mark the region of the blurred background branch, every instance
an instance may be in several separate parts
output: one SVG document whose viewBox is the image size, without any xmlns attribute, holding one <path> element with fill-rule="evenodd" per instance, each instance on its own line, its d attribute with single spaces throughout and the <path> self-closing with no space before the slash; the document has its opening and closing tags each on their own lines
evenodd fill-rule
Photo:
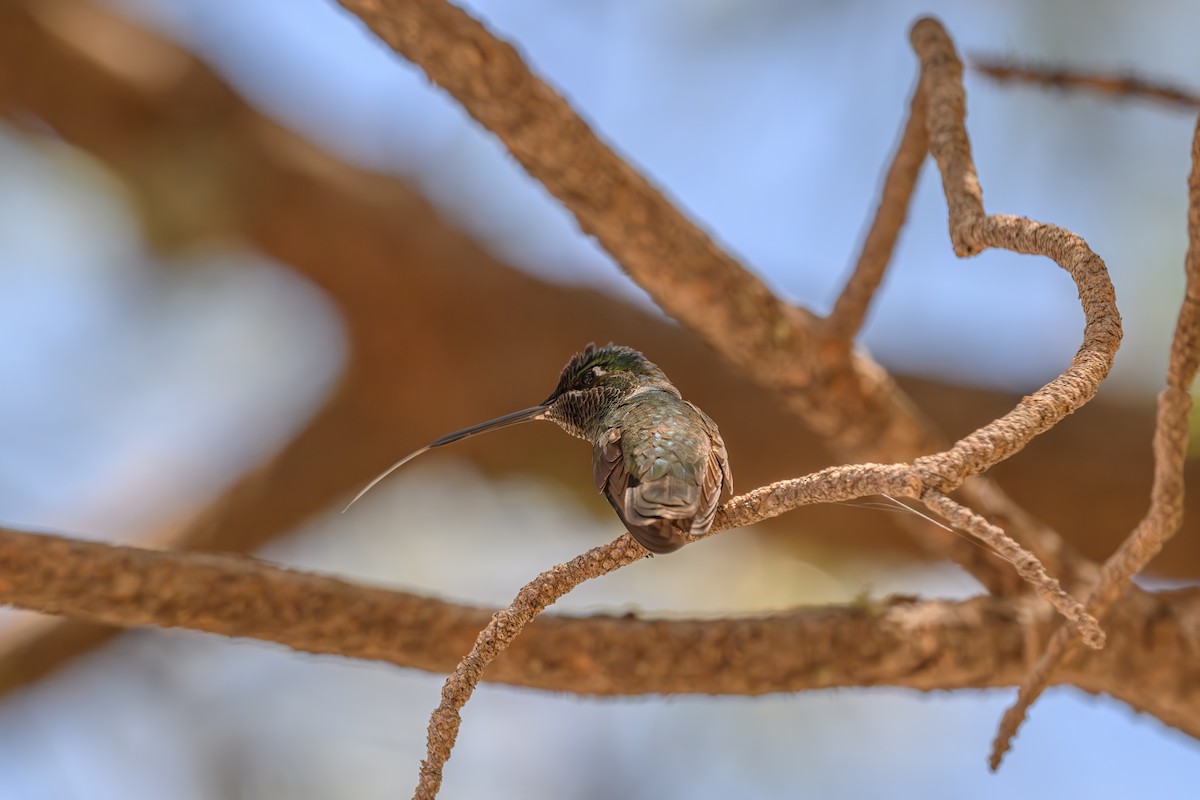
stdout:
<svg viewBox="0 0 1200 800">
<path fill-rule="evenodd" d="M 1118 73 L 1094 71 L 1043 64 L 1023 63 L 1013 59 L 984 55 L 970 55 L 967 60 L 971 68 L 1001 83 L 1026 84 L 1068 92 L 1089 91 L 1118 100 L 1145 99 L 1159 102 L 1180 110 L 1189 111 L 1200 107 L 1200 95 L 1189 89 L 1128 72 Z"/>
</svg>

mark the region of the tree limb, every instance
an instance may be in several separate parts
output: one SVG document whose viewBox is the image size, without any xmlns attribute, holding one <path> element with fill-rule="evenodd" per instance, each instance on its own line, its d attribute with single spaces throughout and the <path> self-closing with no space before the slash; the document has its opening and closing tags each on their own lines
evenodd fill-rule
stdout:
<svg viewBox="0 0 1200 800">
<path fill-rule="evenodd" d="M 554 691 L 600 696 L 681 694 L 750 695 L 852 686 L 899 686 L 923 691 L 1014 686 L 1026 671 L 1039 631 L 1047 627 L 1045 605 L 983 596 L 960 602 L 904 598 L 792 609 L 763 615 L 708 619 L 646 619 L 633 614 L 587 616 L 542 615 L 488 668 L 488 681 Z M 493 614 L 492 610 L 295 570 L 244 556 L 152 550 L 0 528 L 0 604 L 124 627 L 152 625 L 274 642 L 298 651 L 380 661 L 439 674 L 449 673 Z M 1111 646 L 1073 658 L 1052 680 L 1115 697 L 1200 739 L 1200 663 L 1192 655 L 1200 649 L 1200 590 L 1133 595 L 1105 617 Z"/>
<path fill-rule="evenodd" d="M 868 307 L 878 289 L 892 256 L 900 231 L 904 224 L 921 167 L 928 153 L 928 137 L 926 129 L 926 94 L 918 86 L 914 91 L 900 140 L 884 180 L 881 196 L 854 270 L 841 291 L 830 313 L 822 322 L 826 334 L 835 341 L 841 341 L 848 348 L 864 323 Z"/>
</svg>

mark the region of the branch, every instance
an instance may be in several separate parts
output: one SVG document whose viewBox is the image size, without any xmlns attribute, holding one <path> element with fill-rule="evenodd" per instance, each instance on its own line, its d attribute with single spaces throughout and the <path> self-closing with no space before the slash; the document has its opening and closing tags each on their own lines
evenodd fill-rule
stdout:
<svg viewBox="0 0 1200 800">
<path fill-rule="evenodd" d="M 1186 289 L 1171 346 L 1165 389 L 1159 394 L 1153 447 L 1155 465 L 1149 507 L 1145 515 L 1119 549 L 1105 563 L 1086 603 L 1096 616 L 1102 616 L 1129 587 L 1132 577 L 1142 571 L 1183 524 L 1184 471 L 1187 455 L 1192 399 L 1190 393 L 1200 362 L 1200 122 L 1198 118 L 1192 144 L 1187 225 L 1189 242 L 1185 260 Z M 1022 684 L 1016 702 L 1003 715 L 989 761 L 993 770 L 997 769 L 1032 704 L 1039 698 L 1054 674 L 1074 651 L 1072 637 L 1061 629 L 1052 638 L 1042 656 Z"/>
<path fill-rule="evenodd" d="M 928 94 L 928 127 L 931 150 L 941 172 L 949 209 L 951 243 L 959 257 L 975 255 L 990 247 L 1048 257 L 1069 273 L 1077 286 L 1086 321 L 1082 345 L 1065 372 L 1023 400 L 1012 411 L 960 440 L 948 452 L 916 460 L 917 465 L 927 470 L 926 484 L 943 492 L 942 480 L 951 488 L 965 475 L 977 475 L 1023 449 L 1035 436 L 1047 430 L 1092 398 L 1110 369 L 1122 336 L 1120 316 L 1115 305 L 1115 294 L 1104 263 L 1079 236 L 1057 226 L 1010 215 L 986 215 L 965 126 L 965 93 L 962 83 L 962 65 L 944 28 L 936 21 L 928 17 L 917 22 L 911 32 L 912 43 L 921 63 L 921 90 Z"/>
<path fill-rule="evenodd" d="M 1022 63 L 998 57 L 972 56 L 968 58 L 971 68 L 1001 83 L 1028 83 L 1068 91 L 1084 90 L 1119 99 L 1145 98 L 1190 111 L 1200 107 L 1200 95 L 1185 88 L 1147 79 L 1132 73 L 1112 73 L 1079 70 L 1040 64 Z"/>
<path fill-rule="evenodd" d="M 1018 573 L 1041 597 L 1052 605 L 1078 629 L 1084 642 L 1093 649 L 1103 648 L 1105 641 L 1105 635 L 1087 609 L 1065 591 L 1057 581 L 1047 574 L 1042 564 L 1031 554 L 1019 546 L 999 528 L 965 507 L 934 490 L 926 490 L 920 498 L 930 509 L 940 514 L 957 528 L 969 533 L 993 550 L 1013 566 Z"/>
<path fill-rule="evenodd" d="M 943 177 L 953 249 L 962 258 L 992 246 L 1027 254 L 1047 255 L 1071 275 L 1078 288 L 1085 317 L 1083 344 L 1066 372 L 1022 401 L 1014 410 L 954 444 L 948 451 L 916 460 L 912 469 L 895 474 L 896 488 L 874 486 L 859 494 L 898 493 L 921 499 L 965 525 L 967 530 L 997 537 L 1002 532 L 941 495 L 1019 451 L 1037 436 L 1091 399 L 1108 373 L 1122 336 L 1115 295 L 1104 264 L 1077 235 L 1053 225 L 1010 216 L 985 216 L 964 123 L 965 93 L 962 86 L 962 67 L 946 32 L 934 19 L 921 20 L 912 28 L 912 43 L 922 64 L 918 93 L 926 97 L 928 142 Z M 749 294 L 732 296 L 736 299 L 716 308 L 731 325 L 742 311 L 738 296 L 762 305 L 771 320 L 778 300 L 698 231 L 692 230 L 678 212 L 599 141 L 561 99 L 530 74 L 510 47 L 495 40 L 477 23 L 455 6 L 422 0 L 394 8 L 392 18 L 384 11 L 388 1 L 358 11 L 387 42 L 424 67 L 431 77 L 452 92 L 480 122 L 501 124 L 497 132 L 528 171 L 569 204 L 585 229 L 591 231 L 652 294 L 667 271 L 639 274 L 648 255 L 653 255 L 654 236 L 626 238 L 628 231 L 607 229 L 612 211 L 606 198 L 564 190 L 588 170 L 575 174 L 554 158 L 529 157 L 553 142 L 543 140 L 555 119 L 567 126 L 567 140 L 586 143 L 569 161 L 612 173 L 635 190 L 632 220 L 655 222 L 649 231 L 692 232 L 684 241 L 702 247 L 692 255 L 709 260 L 696 271 L 711 289 L 739 282 Z M 625 537 L 542 574 L 522 589 L 508 609 L 497 613 L 443 687 L 442 702 L 430 717 L 426 760 L 423 763 L 415 798 L 434 799 L 440 787 L 443 768 L 458 735 L 462 709 L 488 665 L 538 613 L 581 582 L 633 562 L 636 550 Z M 1046 573 L 1033 555 L 1004 542 L 1010 553 L 1020 553 L 1011 563 L 1078 628 L 1088 646 L 1103 647 L 1104 637 L 1094 619 Z M 472 47 L 469 65 L 481 78 L 467 79 L 436 58 L 428 45 L 436 36 L 458 37 Z M 493 57 L 513 61 L 522 81 L 493 87 L 513 93 L 505 102 L 480 103 L 487 98 L 490 77 L 497 73 L 485 48 L 493 49 Z M 843 467 L 801 480 L 850 475 Z M 675 297 L 658 298 L 667 311 L 675 311 Z M 521 124 L 514 128 L 503 128 L 519 108 Z M 792 489 L 781 484 L 758 491 L 773 493 Z M 683 320 L 703 334 L 712 326 Z M 749 341 L 756 353 L 768 343 Z M 347 7 L 358 7 L 357 0 L 341 0 Z M 745 340 L 735 329 L 733 341 Z"/>
<path fill-rule="evenodd" d="M 900 231 L 904 224 L 920 170 L 928 151 L 928 138 L 926 128 L 926 93 L 918 86 L 914 91 L 900 141 L 885 178 L 880 200 L 854 270 L 836 301 L 829 315 L 822 321 L 826 334 L 836 341 L 843 341 L 848 348 L 864 322 L 868 307 L 876 292 L 892 256 Z"/>
<path fill-rule="evenodd" d="M 698 539 L 763 520 L 804 505 L 822 502 L 841 502 L 875 494 L 901 494 L 919 498 L 959 526 L 994 546 L 1039 593 L 1077 626 L 1090 648 L 1103 648 L 1105 635 L 1083 606 L 1047 575 L 1038 561 L 1000 531 L 944 496 L 921 488 L 912 468 L 905 465 L 858 465 L 832 468 L 798 479 L 779 482 L 728 500 L 720 509 L 709 532 Z M 429 717 L 426 758 L 423 762 L 414 799 L 433 800 L 440 789 L 444 767 L 450 756 L 461 725 L 461 710 L 470 698 L 488 666 L 547 607 L 585 581 L 603 576 L 639 560 L 648 553 L 627 532 L 610 543 L 590 550 L 567 563 L 554 566 L 525 585 L 509 606 L 496 613 L 476 638 L 475 643 L 444 684 L 439 705 Z"/>
<path fill-rule="evenodd" d="M 1028 666 L 1031 625 L 1045 626 L 1044 606 L 983 596 L 962 602 L 893 600 L 795 609 L 758 616 L 717 619 L 646 619 L 630 614 L 578 617 L 544 614 L 489 669 L 487 680 L 545 690 L 599 696 L 682 694 L 751 695 L 853 686 L 896 686 L 922 690 L 997 687 L 1017 684 Z M 122 627 L 153 625 L 278 643 L 298 651 L 380 661 L 439 674 L 450 672 L 492 614 L 491 610 L 295 570 L 243 556 L 151 550 L 0 528 L 0 604 Z M 1053 678 L 1095 693 L 1108 693 L 1200 739 L 1200 663 L 1190 655 L 1200 649 L 1200 590 L 1137 595 L 1106 617 L 1111 646 L 1077 657 Z"/>
</svg>

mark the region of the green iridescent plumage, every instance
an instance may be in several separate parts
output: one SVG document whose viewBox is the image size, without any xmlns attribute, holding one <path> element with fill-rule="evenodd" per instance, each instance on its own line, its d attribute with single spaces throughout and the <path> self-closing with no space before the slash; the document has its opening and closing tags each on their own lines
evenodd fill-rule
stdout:
<svg viewBox="0 0 1200 800">
<path fill-rule="evenodd" d="M 394 464 L 357 495 L 356 500 L 390 472 L 425 451 L 490 430 L 535 419 L 550 419 L 572 435 L 593 444 L 593 476 L 598 490 L 603 493 L 631 534 L 647 549 L 657 553 L 669 553 L 710 529 L 723 492 L 732 492 L 732 480 L 726 450 L 715 423 L 698 408 L 684 399 L 661 370 L 636 350 L 611 344 L 601 347 L 590 344 L 568 361 L 553 392 L 542 404 L 445 435 Z"/>
<path fill-rule="evenodd" d="M 656 365 L 649 361 L 639 352 L 631 348 L 610 343 L 602 348 L 590 343 L 582 352 L 574 355 L 563 369 L 553 397 L 568 390 L 586 373 L 596 366 L 608 372 L 624 372 L 635 378 L 651 379 L 669 384 L 667 377 Z"/>
</svg>

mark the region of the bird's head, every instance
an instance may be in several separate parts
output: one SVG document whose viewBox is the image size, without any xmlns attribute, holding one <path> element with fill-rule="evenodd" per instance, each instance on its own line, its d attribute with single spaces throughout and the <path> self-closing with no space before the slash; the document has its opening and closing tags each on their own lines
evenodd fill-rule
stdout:
<svg viewBox="0 0 1200 800">
<path fill-rule="evenodd" d="M 536 419 L 549 419 L 574 436 L 594 441 L 600 434 L 605 412 L 630 397 L 641 392 L 655 389 L 669 392 L 678 397 L 679 393 L 659 368 L 634 349 L 611 344 L 600 347 L 590 344 L 581 352 L 574 355 L 563 369 L 554 392 L 541 404 L 447 434 L 401 459 L 374 479 L 351 501 L 350 506 L 388 474 L 422 453 L 485 432 Z"/>
<path fill-rule="evenodd" d="M 590 344 L 581 352 L 574 355 L 563 369 L 554 392 L 544 402 L 545 411 L 541 417 L 555 422 L 572 435 L 593 440 L 603 422 L 604 412 L 636 394 L 651 390 L 667 391 L 679 397 L 678 392 L 661 369 L 636 350 L 611 343 L 602 347 Z"/>
</svg>

